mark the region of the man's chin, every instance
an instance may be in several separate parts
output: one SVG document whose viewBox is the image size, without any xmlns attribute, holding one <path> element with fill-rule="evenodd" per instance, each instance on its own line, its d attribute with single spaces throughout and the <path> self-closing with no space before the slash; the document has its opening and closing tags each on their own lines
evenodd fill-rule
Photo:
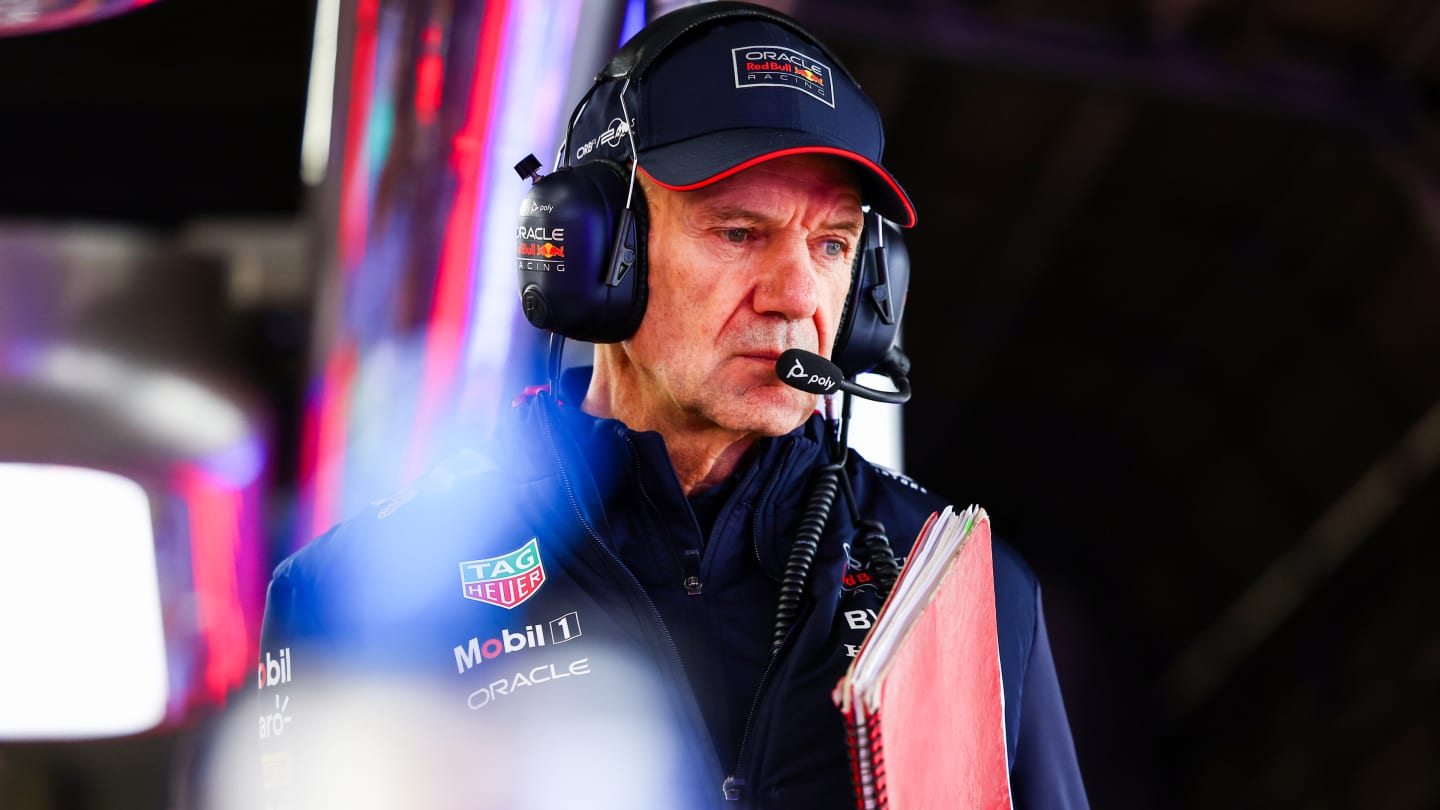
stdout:
<svg viewBox="0 0 1440 810">
<path fill-rule="evenodd" d="M 734 430 L 766 436 L 779 436 L 787 434 L 805 422 L 816 407 L 818 397 L 784 386 L 767 386 L 748 392 L 731 415 L 733 419 L 730 427 Z"/>
</svg>

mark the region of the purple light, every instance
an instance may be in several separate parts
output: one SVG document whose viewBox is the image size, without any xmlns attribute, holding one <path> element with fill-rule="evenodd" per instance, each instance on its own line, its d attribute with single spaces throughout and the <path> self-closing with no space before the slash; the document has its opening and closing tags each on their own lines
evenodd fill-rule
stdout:
<svg viewBox="0 0 1440 810">
<path fill-rule="evenodd" d="M 620 36 L 620 44 L 625 43 L 643 28 L 646 23 L 646 0 L 628 0 Z"/>
</svg>

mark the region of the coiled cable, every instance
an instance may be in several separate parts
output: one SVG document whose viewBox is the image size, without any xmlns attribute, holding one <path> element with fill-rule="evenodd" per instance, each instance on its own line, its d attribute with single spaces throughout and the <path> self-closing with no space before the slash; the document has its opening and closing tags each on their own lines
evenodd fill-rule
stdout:
<svg viewBox="0 0 1440 810">
<path fill-rule="evenodd" d="M 827 464 L 820 468 L 811 490 L 811 495 L 790 551 L 782 580 L 773 629 L 771 655 L 777 652 L 797 619 L 805 586 L 821 537 L 840 488 L 843 461 Z"/>
<path fill-rule="evenodd" d="M 862 551 L 868 559 L 881 598 L 886 600 L 891 592 L 899 575 L 900 569 L 890 544 L 883 524 L 873 519 L 859 520 L 859 534 L 854 545 Z"/>
</svg>

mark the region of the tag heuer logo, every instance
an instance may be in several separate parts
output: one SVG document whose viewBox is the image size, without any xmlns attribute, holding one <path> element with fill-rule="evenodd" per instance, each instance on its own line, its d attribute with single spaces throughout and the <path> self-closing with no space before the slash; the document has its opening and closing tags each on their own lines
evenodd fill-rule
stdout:
<svg viewBox="0 0 1440 810">
<path fill-rule="evenodd" d="M 545 574 L 538 550 L 538 538 L 533 538 L 516 550 L 500 556 L 460 563 L 463 593 L 466 598 L 510 609 L 528 600 L 545 582 Z"/>
</svg>

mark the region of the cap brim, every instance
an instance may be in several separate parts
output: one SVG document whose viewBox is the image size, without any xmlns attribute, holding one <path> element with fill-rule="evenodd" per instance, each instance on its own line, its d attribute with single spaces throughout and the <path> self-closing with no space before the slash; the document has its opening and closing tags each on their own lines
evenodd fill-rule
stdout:
<svg viewBox="0 0 1440 810">
<path fill-rule="evenodd" d="M 639 167 L 658 185 L 675 191 L 687 191 L 705 187 L 758 164 L 783 157 L 809 154 L 830 155 L 850 161 L 861 168 L 862 201 L 886 218 L 904 227 L 913 227 L 916 221 L 915 207 L 893 176 L 880 165 L 853 151 L 831 144 L 817 142 L 815 134 L 789 130 L 760 130 L 756 129 L 718 132 L 659 147 L 640 150 Z"/>
</svg>

